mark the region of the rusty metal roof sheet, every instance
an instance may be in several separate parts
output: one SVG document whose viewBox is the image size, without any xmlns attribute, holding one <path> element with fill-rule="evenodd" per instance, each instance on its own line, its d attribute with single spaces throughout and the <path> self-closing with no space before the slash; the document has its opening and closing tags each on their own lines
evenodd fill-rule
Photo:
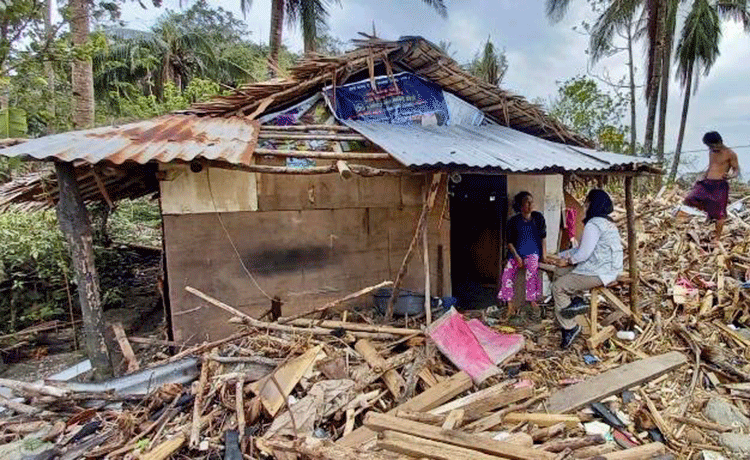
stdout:
<svg viewBox="0 0 750 460">
<path fill-rule="evenodd" d="M 249 165 L 256 145 L 259 131 L 259 123 L 240 117 L 219 117 L 173 114 L 135 123 L 62 133 L 31 140 L 2 150 L 2 156 L 31 158 L 41 160 L 84 161 L 91 164 L 106 162 L 117 164 L 132 162 L 143 164 L 152 162 L 191 161 L 197 158 L 220 161 L 237 165 Z"/>
<path fill-rule="evenodd" d="M 657 162 L 651 159 L 605 152 L 553 142 L 502 126 L 496 125 L 471 126 L 467 125 L 436 126 L 398 125 L 353 121 L 343 122 L 382 148 L 405 166 L 416 168 L 431 167 L 485 168 L 507 172 L 577 171 L 584 172 L 628 170 L 634 171 L 640 168 L 652 171 L 656 170 Z"/>
</svg>

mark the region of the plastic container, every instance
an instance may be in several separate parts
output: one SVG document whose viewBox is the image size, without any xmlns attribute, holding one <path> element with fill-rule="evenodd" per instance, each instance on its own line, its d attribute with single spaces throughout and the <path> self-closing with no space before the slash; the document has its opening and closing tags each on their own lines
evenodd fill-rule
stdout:
<svg viewBox="0 0 750 460">
<path fill-rule="evenodd" d="M 631 341 L 635 340 L 635 332 L 633 331 L 617 331 L 616 336 L 618 339 L 627 341 Z"/>
<path fill-rule="evenodd" d="M 423 294 L 401 289 L 394 305 L 394 315 L 415 317 L 424 314 L 424 296 Z M 457 299 L 450 297 L 437 298 L 433 297 L 431 300 L 431 308 L 433 319 L 437 318 L 440 315 L 451 308 L 457 306 Z M 375 306 L 380 314 L 385 314 L 392 291 L 390 288 L 384 288 L 377 291 L 374 295 L 374 300 Z"/>
</svg>

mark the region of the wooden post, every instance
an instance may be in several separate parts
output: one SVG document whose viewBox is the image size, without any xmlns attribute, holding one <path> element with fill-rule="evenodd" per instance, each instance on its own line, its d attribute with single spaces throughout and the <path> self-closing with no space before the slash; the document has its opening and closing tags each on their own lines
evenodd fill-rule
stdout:
<svg viewBox="0 0 750 460">
<path fill-rule="evenodd" d="M 103 379 L 113 375 L 109 352 L 105 338 L 105 330 L 100 299 L 99 282 L 94 260 L 92 231 L 87 211 L 83 202 L 77 183 L 73 164 L 68 162 L 55 162 L 59 193 L 59 201 L 57 207 L 57 214 L 59 225 L 68 243 L 76 276 L 78 296 L 84 324 L 84 338 L 86 349 L 97 379 Z"/>
<path fill-rule="evenodd" d="M 627 225 L 628 253 L 629 265 L 630 287 L 630 306 L 634 316 L 640 319 L 640 309 L 638 305 L 638 283 L 639 277 L 637 263 L 637 237 L 635 227 L 635 216 L 633 198 L 633 176 L 626 176 L 625 181 L 625 194 Z"/>
<path fill-rule="evenodd" d="M 426 323 L 428 325 L 432 323 L 431 302 L 430 268 L 429 263 L 429 250 L 428 237 L 429 229 L 426 224 L 423 233 L 423 257 L 425 281 L 425 301 L 424 303 Z"/>
<path fill-rule="evenodd" d="M 420 216 L 417 223 L 415 233 L 408 248 L 394 282 L 393 291 L 387 305 L 385 321 L 390 322 L 392 318 L 394 306 L 399 292 L 401 283 L 406 273 L 408 265 L 413 255 L 414 249 L 421 236 L 421 232 L 425 229 L 428 215 L 434 205 L 438 189 L 442 179 L 442 173 L 436 173 L 433 176 L 429 191 L 424 202 Z"/>
</svg>

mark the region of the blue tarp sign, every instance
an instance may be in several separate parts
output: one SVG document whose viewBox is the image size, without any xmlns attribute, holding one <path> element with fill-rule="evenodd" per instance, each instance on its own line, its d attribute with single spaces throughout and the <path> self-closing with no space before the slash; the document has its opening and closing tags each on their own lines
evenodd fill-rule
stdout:
<svg viewBox="0 0 750 460">
<path fill-rule="evenodd" d="M 352 120 L 398 124 L 447 125 L 449 121 L 449 110 L 441 87 L 409 73 L 401 73 L 392 77 L 382 76 L 375 78 L 375 91 L 369 79 L 335 88 L 336 93 L 334 98 L 333 88 L 329 87 L 324 90 L 328 103 L 335 108 L 336 117 L 340 120 Z"/>
</svg>

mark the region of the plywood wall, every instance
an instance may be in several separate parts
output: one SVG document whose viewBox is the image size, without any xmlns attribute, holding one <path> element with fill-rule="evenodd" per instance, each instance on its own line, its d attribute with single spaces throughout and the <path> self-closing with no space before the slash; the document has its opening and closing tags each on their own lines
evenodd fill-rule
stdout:
<svg viewBox="0 0 750 460">
<path fill-rule="evenodd" d="M 515 212 L 511 209 L 514 195 L 521 191 L 527 191 L 534 196 L 536 210 L 544 215 L 547 225 L 547 249 L 550 254 L 557 253 L 561 222 L 561 215 L 564 204 L 563 189 L 563 175 L 507 175 L 507 182 L 509 205 L 509 216 Z"/>
<path fill-rule="evenodd" d="M 241 173 L 254 179 L 238 178 L 218 184 L 212 177 L 213 192 L 228 196 L 235 183 L 256 183 L 257 207 L 235 211 L 230 208 L 205 212 L 199 206 L 183 207 L 178 191 L 186 197 L 202 196 L 200 191 L 162 184 L 162 200 L 178 204 L 164 207 L 164 228 L 174 340 L 193 342 L 217 339 L 234 331 L 234 326 L 228 325 L 228 315 L 200 301 L 184 290 L 188 284 L 257 318 L 270 307 L 269 297 L 279 296 L 284 303 L 283 314 L 289 315 L 305 311 L 360 289 L 395 277 L 413 234 L 422 203 L 423 177 L 393 177 L 355 178 L 345 182 L 336 175 L 318 176 L 278 176 Z M 440 198 L 430 218 L 430 256 L 433 293 L 437 286 L 438 244 L 442 245 L 444 295 L 450 294 L 450 225 L 447 217 L 438 231 L 442 202 Z M 403 285 L 405 289 L 423 291 L 424 275 L 421 250 L 413 258 Z M 226 233 L 230 235 L 242 260 L 257 282 L 257 287 L 243 269 Z M 200 180 L 191 179 L 184 182 L 200 187 Z M 442 189 L 438 196 L 444 198 L 446 192 Z"/>
</svg>

